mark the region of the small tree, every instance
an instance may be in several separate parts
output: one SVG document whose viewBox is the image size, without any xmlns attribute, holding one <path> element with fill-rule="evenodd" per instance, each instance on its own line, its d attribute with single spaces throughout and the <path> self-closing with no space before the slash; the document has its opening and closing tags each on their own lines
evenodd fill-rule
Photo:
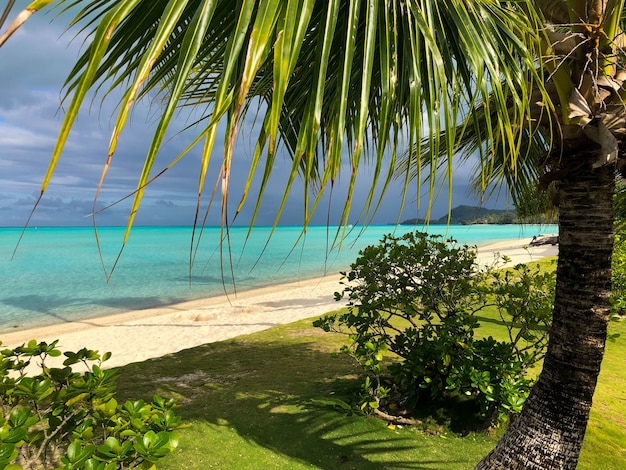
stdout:
<svg viewBox="0 0 626 470">
<path fill-rule="evenodd" d="M 455 241 L 420 233 L 410 233 L 398 238 L 387 234 L 378 245 L 365 248 L 344 278 L 344 291 L 335 294 L 337 300 L 348 297 L 348 311 L 325 316 L 314 324 L 328 331 L 343 332 L 349 335 L 350 344 L 342 349 L 351 353 L 368 372 L 363 386 L 366 392 L 361 408 L 377 410 L 393 401 L 394 407 L 413 408 L 426 393 L 433 399 L 464 396 L 473 398 L 479 406 L 481 417 L 487 419 L 519 412 L 533 383 L 526 376 L 527 369 L 543 357 L 555 285 L 553 272 L 546 273 L 520 265 L 509 271 L 500 272 L 479 268 L 476 262 L 476 251 L 466 246 L 458 246 Z M 495 307 L 508 331 L 508 341 L 477 337 L 476 333 L 479 323 L 478 313 L 489 306 Z M 382 366 L 387 350 L 397 356 L 384 372 Z"/>
</svg>

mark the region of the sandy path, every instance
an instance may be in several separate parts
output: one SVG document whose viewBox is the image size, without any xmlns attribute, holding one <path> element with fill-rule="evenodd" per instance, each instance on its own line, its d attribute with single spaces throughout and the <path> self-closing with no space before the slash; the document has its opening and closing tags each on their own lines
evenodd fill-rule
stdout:
<svg viewBox="0 0 626 470">
<path fill-rule="evenodd" d="M 49 342 L 59 338 L 59 348 L 75 351 L 85 347 L 103 352 L 112 351 L 112 357 L 106 364 L 108 368 L 156 357 L 204 344 L 258 331 L 282 324 L 320 315 L 341 307 L 340 303 L 334 301 L 333 294 L 340 289 L 339 275 L 281 285 L 240 293 L 235 297 L 215 297 L 151 309 L 147 309 L 82 321 L 65 323 L 4 334 L 0 339 L 4 347 L 14 347 L 32 339 Z M 478 258 L 480 263 L 489 264 L 493 262 L 496 252 L 508 256 L 514 263 L 527 262 L 558 254 L 558 248 L 550 245 L 527 248 L 531 238 L 489 244 L 479 249 Z"/>
</svg>

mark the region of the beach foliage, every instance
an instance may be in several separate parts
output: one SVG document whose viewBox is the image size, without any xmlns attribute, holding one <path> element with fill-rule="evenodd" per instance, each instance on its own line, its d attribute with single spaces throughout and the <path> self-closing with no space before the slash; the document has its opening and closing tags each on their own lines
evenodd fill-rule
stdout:
<svg viewBox="0 0 626 470">
<path fill-rule="evenodd" d="M 611 311 L 612 315 L 622 317 L 626 314 L 626 184 L 622 178 L 616 182 L 614 198 L 615 226 L 615 237 L 614 250 L 612 259 L 613 277 L 611 296 Z"/>
<path fill-rule="evenodd" d="M 302 470 L 314 468 L 324 469 L 365 470 L 424 468 L 436 470 L 468 470 L 495 445 L 502 430 L 472 428 L 461 414 L 452 415 L 441 407 L 420 406 L 415 417 L 420 423 L 410 426 L 394 425 L 359 412 L 355 405 L 350 415 L 341 402 L 353 404 L 359 393 L 361 368 L 350 356 L 336 352 L 345 342 L 345 335 L 324 332 L 311 326 L 311 318 L 231 339 L 207 344 L 161 357 L 121 367 L 118 385 L 119 399 L 149 398 L 155 393 L 168 398 L 175 398 L 181 406 L 177 411 L 190 427 L 179 431 L 179 448 L 161 461 L 158 469 L 169 470 L 240 469 L 277 469 Z M 626 457 L 626 377 L 623 372 L 626 353 L 626 322 L 611 322 L 609 332 L 622 337 L 607 343 L 606 356 L 598 383 L 597 398 L 600 404 L 592 410 L 577 470 L 623 470 Z M 480 314 L 481 326 L 475 334 L 503 340 L 508 336 L 495 308 L 489 308 Z M 544 269 L 555 269 L 548 260 L 536 261 Z M 530 374 L 538 373 L 537 367 Z"/>
<path fill-rule="evenodd" d="M 271 177 L 281 161 L 279 152 L 285 149 L 292 158 L 276 212 L 276 226 L 300 175 L 302 179 L 302 223 L 308 225 L 323 196 L 338 186 L 340 169 L 348 170 L 347 189 L 339 207 L 338 224 L 344 228 L 355 219 L 350 209 L 360 189 L 366 189 L 359 222 L 368 223 L 396 174 L 402 183 L 397 212 L 415 195 L 434 201 L 463 161 L 476 169 L 471 177 L 484 198 L 505 188 L 514 203 L 530 190 L 553 184 L 559 215 L 559 266 L 551 335 L 543 370 L 522 413 L 478 468 L 576 468 L 604 355 L 609 320 L 614 217 L 612 198 L 616 172 L 624 174 L 626 135 L 626 58 L 622 41 L 626 22 L 624 0 L 459 1 L 423 0 L 240 0 L 36 0 L 10 23 L 0 45 L 34 12 L 50 4 L 81 9 L 72 23 L 84 35 L 85 48 L 67 77 L 63 123 L 37 200 L 42 201 L 81 109 L 93 101 L 93 92 L 117 101 L 113 129 L 95 198 L 99 197 L 136 103 L 146 98 L 162 104 L 132 197 L 125 242 L 148 185 L 184 157 L 196 158 L 198 183 L 195 227 L 204 223 L 212 203 L 216 202 L 227 246 L 228 227 L 247 203 L 253 207 L 249 224 L 253 226 L 267 188 L 276 188 Z M 156 161 L 181 108 L 191 110 L 189 146 L 161 169 Z M 245 127 L 252 128 L 253 155 L 245 165 L 236 160 L 235 144 Z M 228 205 L 233 188 L 232 174 L 243 171 L 246 180 L 233 214 Z M 365 186 L 359 180 L 367 162 L 373 162 Z M 216 172 L 209 171 L 218 147 L 222 149 Z M 448 200 L 451 205 L 453 190 L 448 184 Z M 93 217 L 100 210 L 96 200 L 93 205 Z"/>
<path fill-rule="evenodd" d="M 626 230 L 623 230 L 616 234 L 615 243 L 615 247 L 613 255 L 613 287 L 611 293 L 611 314 L 622 317 L 626 314 Z"/>
<path fill-rule="evenodd" d="M 472 400 L 477 407 L 480 419 L 490 421 L 520 412 L 533 382 L 527 375 L 528 370 L 543 358 L 554 297 L 555 281 L 554 270 L 540 271 L 539 267 L 520 265 L 508 270 L 478 268 L 475 249 L 458 245 L 451 239 L 416 232 L 397 237 L 386 235 L 379 244 L 364 248 L 348 273 L 343 273 L 343 291 L 335 294 L 337 300 L 348 299 L 348 311 L 324 316 L 314 324 L 326 330 L 348 334 L 349 343 L 342 349 L 352 355 L 366 370 L 360 407 L 394 421 L 407 422 L 397 416 L 410 414 L 423 400 Z M 480 323 L 480 313 L 488 307 L 495 308 L 501 323 L 507 330 L 506 340 L 497 340 L 493 336 L 481 337 L 477 333 Z"/>
<path fill-rule="evenodd" d="M 151 403 L 141 400 L 118 403 L 115 397 L 118 371 L 102 369 L 102 363 L 110 357 L 110 353 L 100 354 L 96 351 L 85 349 L 75 352 L 60 352 L 56 341 L 49 344 L 32 340 L 18 348 L 0 350 L 0 467 L 13 470 L 33 468 L 71 470 L 85 469 L 94 470 L 106 470 L 138 468 L 155 468 L 155 463 L 174 450 L 178 443 L 177 430 L 183 426 L 180 419 L 173 411 L 175 402 L 155 396 Z M 48 364 L 63 354 L 65 358 L 61 367 L 53 367 Z M 73 365 L 84 366 L 87 370 L 82 373 L 72 370 Z"/>
</svg>

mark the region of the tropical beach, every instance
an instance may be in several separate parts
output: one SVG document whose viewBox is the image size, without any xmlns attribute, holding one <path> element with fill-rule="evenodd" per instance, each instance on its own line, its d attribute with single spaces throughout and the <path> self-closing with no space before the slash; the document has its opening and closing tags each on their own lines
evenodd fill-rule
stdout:
<svg viewBox="0 0 626 470">
<path fill-rule="evenodd" d="M 3 350 L 0 468 L 157 468 L 261 468 L 382 468 L 623 470 L 626 462 L 623 358 L 626 354 L 626 215 L 626 59 L 622 39 L 626 27 L 626 1 L 483 2 L 310 0 L 279 1 L 21 0 L 0 7 L 0 60 L 5 67 L 0 104 L 0 336 L 7 347 L 33 339 L 29 346 Z M 559 224 L 551 241 L 535 249 L 535 232 L 495 238 L 492 226 L 462 245 L 478 247 L 481 265 L 523 263 L 505 271 L 476 269 L 474 253 L 416 231 L 422 225 L 459 226 L 507 225 L 516 223 Z M 344 236 L 375 224 L 394 233 L 361 251 Z M 86 347 L 112 353 L 118 369 L 102 369 L 95 351 L 66 352 L 66 365 L 85 363 L 88 372 L 55 367 L 63 351 Z M 466 221 L 453 217 L 454 207 L 493 204 L 511 214 L 484 214 Z M 349 309 L 337 313 L 338 275 L 350 266 Z M 305 231 L 297 225 L 343 228 L 316 238 L 317 248 L 300 246 Z M 300 234 L 294 243 L 271 236 L 277 227 L 296 227 Z M 187 229 L 186 244 L 176 243 L 165 226 Z M 89 241 L 73 227 L 104 227 Z M 199 242 L 208 227 L 219 239 Z M 256 236 L 255 227 L 269 229 L 270 237 Z M 544 256 L 557 253 L 558 267 Z"/>
<path fill-rule="evenodd" d="M 338 274 L 241 292 L 236 295 L 211 297 L 161 307 L 137 310 L 119 314 L 11 332 L 2 335 L 3 347 L 14 347 L 34 339 L 47 342 L 58 340 L 58 346 L 64 350 L 78 350 L 85 347 L 103 352 L 111 352 L 113 357 L 104 365 L 113 367 L 161 356 L 197 346 L 259 331 L 270 327 L 320 315 L 342 307 L 333 298 L 333 293 L 341 289 Z M 481 265 L 491 265 L 498 256 L 507 256 L 511 261 L 507 264 L 527 263 L 558 254 L 558 247 L 554 245 L 531 246 L 532 237 L 497 242 L 479 247 L 477 259 Z"/>
</svg>

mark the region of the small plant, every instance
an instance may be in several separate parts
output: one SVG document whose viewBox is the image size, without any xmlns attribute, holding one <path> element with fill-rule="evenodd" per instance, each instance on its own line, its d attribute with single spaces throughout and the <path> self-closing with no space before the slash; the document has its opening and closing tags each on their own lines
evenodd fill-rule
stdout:
<svg viewBox="0 0 626 470">
<path fill-rule="evenodd" d="M 555 286 L 553 273 L 540 274 L 521 265 L 502 273 L 477 267 L 475 250 L 467 246 L 458 246 L 455 241 L 420 233 L 410 233 L 398 238 L 387 234 L 378 245 L 365 248 L 347 274 L 343 273 L 343 292 L 335 294 L 336 300 L 348 298 L 348 312 L 324 316 L 314 324 L 324 330 L 346 333 L 350 343 L 342 349 L 353 355 L 366 371 L 361 407 L 388 418 L 395 415 L 389 411 L 409 413 L 424 396 L 437 400 L 455 397 L 472 399 L 478 405 L 481 417 L 486 420 L 519 412 L 533 382 L 525 376 L 526 370 L 543 357 Z M 479 324 L 477 313 L 489 306 L 496 308 L 509 334 L 509 341 L 496 341 L 493 337 L 477 338 L 475 334 Z M 388 351 L 396 357 L 385 370 L 381 367 Z"/>
<path fill-rule="evenodd" d="M 49 367 L 47 362 L 62 355 L 55 342 L 49 343 L 33 341 L 18 348 L 0 350 L 0 468 L 16 469 L 106 470 L 140 468 L 149 469 L 156 468 L 155 463 L 177 447 L 178 440 L 175 430 L 182 427 L 181 420 L 173 413 L 175 402 L 155 396 L 151 404 L 141 400 L 119 404 L 114 397 L 117 371 L 101 369 L 102 363 L 110 357 L 110 353 L 102 354 L 84 348 L 77 352 L 65 352 L 63 367 Z M 84 373 L 75 372 L 71 366 L 80 363 L 87 369 Z"/>
</svg>

